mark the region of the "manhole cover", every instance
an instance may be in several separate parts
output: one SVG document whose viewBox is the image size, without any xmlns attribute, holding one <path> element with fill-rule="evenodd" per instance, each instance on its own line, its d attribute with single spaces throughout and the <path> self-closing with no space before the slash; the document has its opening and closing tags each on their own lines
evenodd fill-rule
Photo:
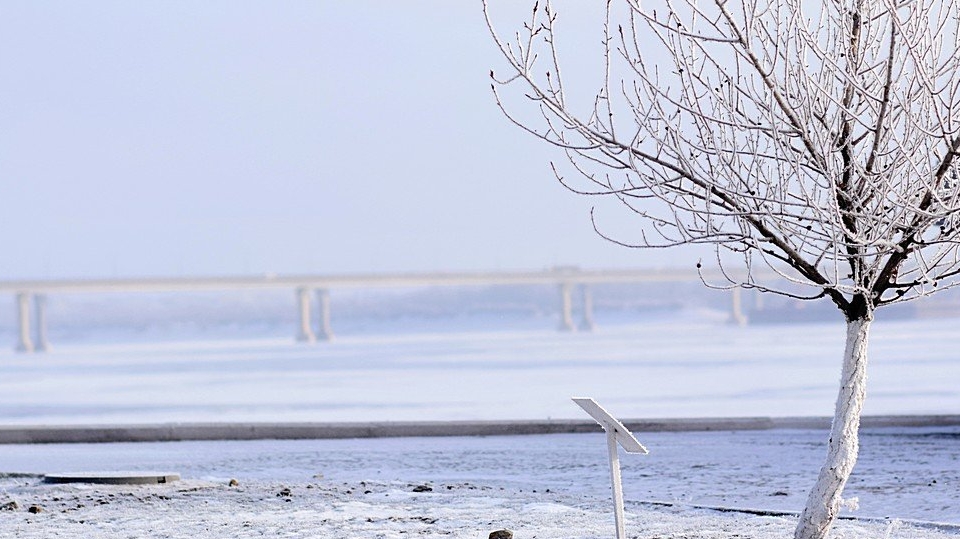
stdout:
<svg viewBox="0 0 960 539">
<path fill-rule="evenodd" d="M 56 484 L 65 483 L 124 484 L 161 484 L 180 480 L 180 476 L 176 473 L 156 472 L 146 472 L 139 471 L 135 472 L 91 472 L 48 474 L 44 476 L 44 482 Z"/>
</svg>

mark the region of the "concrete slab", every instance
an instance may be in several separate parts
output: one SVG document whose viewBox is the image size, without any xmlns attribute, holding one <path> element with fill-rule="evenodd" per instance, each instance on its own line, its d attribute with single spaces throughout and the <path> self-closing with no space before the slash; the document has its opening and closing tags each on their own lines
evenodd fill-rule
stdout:
<svg viewBox="0 0 960 539">
<path fill-rule="evenodd" d="M 180 475 L 176 473 L 164 472 L 126 471 L 109 471 L 107 472 L 84 472 L 60 474 L 49 474 L 44 476 L 44 482 L 51 484 L 76 483 L 108 484 L 117 485 L 163 484 L 180 480 Z"/>
</svg>

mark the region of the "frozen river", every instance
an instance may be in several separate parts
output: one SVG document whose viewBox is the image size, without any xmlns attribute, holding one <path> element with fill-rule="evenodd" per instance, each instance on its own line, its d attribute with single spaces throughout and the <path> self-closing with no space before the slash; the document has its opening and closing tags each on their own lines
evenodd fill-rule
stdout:
<svg viewBox="0 0 960 539">
<path fill-rule="evenodd" d="M 735 327 L 701 316 L 638 325 L 602 327 L 593 333 L 566 334 L 540 330 L 344 337 L 330 344 L 302 345 L 275 339 L 59 346 L 47 354 L 30 355 L 0 351 L 0 425 L 154 424 L 171 422 L 489 420 L 586 418 L 569 399 L 572 395 L 592 396 L 621 418 L 830 415 L 835 395 L 844 330 L 841 324 Z M 482 537 L 503 523 L 530 537 L 601 537 L 611 533 L 604 438 L 600 433 L 512 437 L 45 445 L 0 445 L 1 494 L 25 507 L 37 503 L 45 512 L 0 519 L 0 536 L 29 537 L 151 536 L 178 537 L 404 537 L 408 535 Z M 784 537 L 790 534 L 790 517 L 760 517 L 697 511 L 696 505 L 791 511 L 798 510 L 822 460 L 826 432 L 805 430 L 638 434 L 651 455 L 623 457 L 629 527 L 651 537 Z M 861 458 L 845 495 L 859 499 L 858 516 L 960 524 L 960 428 L 865 430 Z M 872 335 L 867 414 L 960 414 L 960 335 L 953 320 L 877 322 Z M 184 480 L 167 486 L 127 488 L 42 485 L 37 477 L 8 474 L 127 469 L 178 471 Z M 956 538 L 957 528 L 899 527 L 898 521 L 841 524 L 844 538 Z M 432 485 L 432 493 L 411 493 L 411 485 Z M 240 488 L 225 487 L 230 478 L 239 479 Z"/>
<path fill-rule="evenodd" d="M 286 339 L 239 340 L 57 346 L 50 353 L 29 355 L 0 350 L 0 425 L 262 421 L 538 420 L 585 417 L 568 398 L 589 395 L 622 418 L 769 416 L 832 416 L 844 337 L 843 323 L 735 327 L 699 314 L 642 324 L 602 327 L 591 333 L 561 333 L 547 329 L 518 331 L 433 333 L 346 337 L 330 343 L 298 344 Z M 960 414 L 960 334 L 953 319 L 884 322 L 881 318 L 872 329 L 866 414 Z"/>
</svg>

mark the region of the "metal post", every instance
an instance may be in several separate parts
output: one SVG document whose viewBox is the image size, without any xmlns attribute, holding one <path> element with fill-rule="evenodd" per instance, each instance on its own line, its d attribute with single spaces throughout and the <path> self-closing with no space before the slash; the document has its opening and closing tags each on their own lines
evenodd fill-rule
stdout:
<svg viewBox="0 0 960 539">
<path fill-rule="evenodd" d="M 34 348 L 31 338 L 30 331 L 30 300 L 31 294 L 28 292 L 19 292 L 17 296 L 18 319 L 19 329 L 17 351 L 26 353 L 33 352 Z"/>
<path fill-rule="evenodd" d="M 561 310 L 560 314 L 561 318 L 559 328 L 560 331 L 574 331 L 575 327 L 573 323 L 572 314 L 572 305 L 571 292 L 572 286 L 568 281 L 560 284 L 559 288 L 560 292 L 560 304 Z"/>
<path fill-rule="evenodd" d="M 46 306 L 47 300 L 46 295 L 37 293 L 34 297 L 35 317 L 36 328 L 35 329 L 35 336 L 36 340 L 35 345 L 37 351 L 47 351 L 49 347 L 47 336 Z"/>
<path fill-rule="evenodd" d="M 618 445 L 615 432 L 612 428 L 606 431 L 607 437 L 611 475 L 615 517 L 616 533 L 617 539 L 625 539 L 624 508 L 621 474 L 618 451 Z"/>
<path fill-rule="evenodd" d="M 325 289 L 317 289 L 316 294 L 319 310 L 319 316 L 317 332 L 317 337 L 319 340 L 328 341 L 332 340 L 334 336 L 331 328 L 330 303 L 330 299 L 329 290 Z"/>
<path fill-rule="evenodd" d="M 593 299 L 592 292 L 589 286 L 590 285 L 582 284 L 580 285 L 582 304 L 582 317 L 579 329 L 585 331 L 592 331 L 595 327 L 593 316 Z"/>
<path fill-rule="evenodd" d="M 310 315 L 311 317 L 311 291 L 309 287 L 301 287 L 296 290 L 297 295 L 299 315 L 299 328 L 297 340 L 303 342 L 314 342 L 315 338 L 311 326 Z"/>
</svg>

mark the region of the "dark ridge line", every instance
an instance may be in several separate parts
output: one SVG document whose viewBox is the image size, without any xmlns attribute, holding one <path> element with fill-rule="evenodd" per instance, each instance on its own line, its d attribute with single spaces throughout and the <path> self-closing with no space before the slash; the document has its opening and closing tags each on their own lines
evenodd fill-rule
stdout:
<svg viewBox="0 0 960 539">
<path fill-rule="evenodd" d="M 597 432 L 601 428 L 591 420 L 527 420 L 523 421 L 450 421 L 287 423 L 265 422 L 243 423 L 180 423 L 125 425 L 70 425 L 0 426 L 0 444 L 63 443 L 95 443 L 184 441 L 330 439 L 359 438 L 477 436 L 501 436 Z M 635 419 L 622 421 L 633 432 L 747 431 L 789 429 L 817 430 L 830 428 L 831 419 L 826 417 L 746 417 L 742 418 L 697 418 Z M 960 427 L 960 415 L 914 415 L 894 416 L 865 416 L 861 424 L 864 429 L 895 427 Z"/>
</svg>

